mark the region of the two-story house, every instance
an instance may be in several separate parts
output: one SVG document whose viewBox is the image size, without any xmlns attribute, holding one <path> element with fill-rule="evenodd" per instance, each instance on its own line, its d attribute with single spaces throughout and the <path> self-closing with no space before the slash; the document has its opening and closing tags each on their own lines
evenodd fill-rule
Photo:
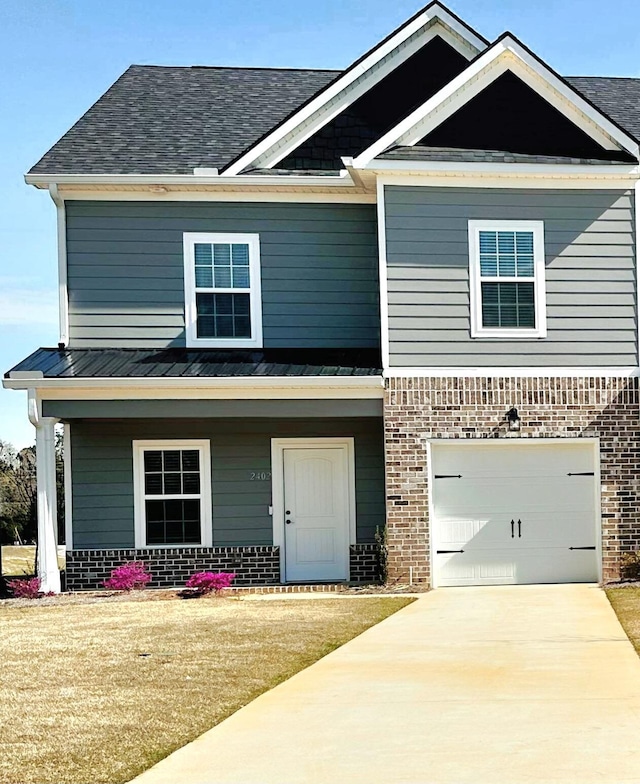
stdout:
<svg viewBox="0 0 640 784">
<path fill-rule="evenodd" d="M 424 8 L 344 71 L 132 66 L 27 174 L 27 182 L 50 193 L 57 207 L 60 287 L 60 343 L 37 350 L 5 375 L 4 387 L 29 391 L 29 415 L 37 431 L 41 574 L 45 589 L 60 586 L 54 551 L 53 425 L 64 422 L 67 501 L 67 587 L 96 588 L 115 565 L 134 558 L 148 561 L 157 585 L 178 585 L 196 569 L 234 570 L 238 584 L 365 581 L 379 577 L 378 542 L 386 535 L 389 580 L 436 585 L 593 581 L 618 576 L 622 555 L 640 544 L 639 487 L 637 210 L 639 189 L 640 79 L 562 77 L 509 32 L 489 42 L 438 2 Z"/>
</svg>

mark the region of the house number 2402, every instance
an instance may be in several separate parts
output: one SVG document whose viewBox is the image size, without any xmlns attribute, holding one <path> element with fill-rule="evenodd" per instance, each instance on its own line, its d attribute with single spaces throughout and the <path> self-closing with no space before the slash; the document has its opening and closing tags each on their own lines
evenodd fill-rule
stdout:
<svg viewBox="0 0 640 784">
<path fill-rule="evenodd" d="M 250 473 L 250 481 L 267 481 L 271 479 L 271 471 L 255 471 Z"/>
</svg>

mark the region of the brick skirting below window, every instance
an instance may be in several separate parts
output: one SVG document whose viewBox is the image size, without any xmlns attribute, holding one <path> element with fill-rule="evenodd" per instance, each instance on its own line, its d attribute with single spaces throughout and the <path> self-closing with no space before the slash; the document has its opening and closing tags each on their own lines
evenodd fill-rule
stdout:
<svg viewBox="0 0 640 784">
<path fill-rule="evenodd" d="M 112 569 L 127 561 L 137 560 L 145 562 L 153 576 L 150 588 L 182 587 L 189 576 L 198 571 L 223 571 L 236 573 L 235 586 L 276 585 L 280 583 L 280 565 L 279 546 L 245 546 L 240 547 L 184 548 L 157 549 L 71 550 L 66 553 L 66 591 L 99 590 L 104 580 L 108 578 Z M 351 582 L 370 583 L 379 581 L 379 569 L 378 548 L 376 544 L 355 544 L 350 547 Z"/>
<path fill-rule="evenodd" d="M 620 554 L 640 548 L 640 434 L 638 378 L 524 378 L 510 377 L 488 378 L 416 378 L 389 378 L 386 384 L 384 416 L 387 482 L 387 509 L 388 579 L 408 583 L 410 572 L 415 582 L 430 584 L 430 545 L 427 441 L 431 439 L 461 439 L 599 437 L 602 498 L 603 576 L 605 580 L 619 578 Z M 517 408 L 522 421 L 521 432 L 508 432 L 504 415 L 513 406 Z"/>
</svg>

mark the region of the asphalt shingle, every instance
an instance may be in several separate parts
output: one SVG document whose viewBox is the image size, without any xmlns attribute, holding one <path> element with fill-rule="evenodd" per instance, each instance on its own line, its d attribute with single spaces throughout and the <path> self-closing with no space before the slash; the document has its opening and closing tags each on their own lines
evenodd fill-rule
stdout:
<svg viewBox="0 0 640 784">
<path fill-rule="evenodd" d="M 222 168 L 334 79 L 340 71 L 318 70 L 198 67 L 131 66 L 114 84 L 42 158 L 30 171 L 35 174 L 191 174 L 195 167 L 215 167 Z M 633 135 L 640 138 L 640 79 L 603 77 L 570 77 L 567 81 Z"/>
</svg>

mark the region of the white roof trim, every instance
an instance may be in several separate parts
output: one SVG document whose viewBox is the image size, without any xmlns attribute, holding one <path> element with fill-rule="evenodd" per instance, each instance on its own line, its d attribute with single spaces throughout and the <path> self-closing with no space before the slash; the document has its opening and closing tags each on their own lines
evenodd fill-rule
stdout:
<svg viewBox="0 0 640 784">
<path fill-rule="evenodd" d="M 338 389 L 383 387 L 382 376 L 283 376 L 203 377 L 108 377 L 44 378 L 41 372 L 12 371 L 8 378 L 3 378 L 3 386 L 8 389 L 110 389 L 114 388 L 127 389 L 134 388 L 157 389 L 215 389 L 238 388 L 281 389 L 334 388 Z"/>
<path fill-rule="evenodd" d="M 387 40 L 375 48 L 360 62 L 331 84 L 311 101 L 225 169 L 225 175 L 237 175 L 249 165 L 271 168 L 364 93 L 435 36 L 439 35 L 469 60 L 485 49 L 487 45 L 485 41 L 468 29 L 444 7 L 436 3 L 430 5 L 403 26 Z"/>
<path fill-rule="evenodd" d="M 513 72 L 602 146 L 608 150 L 624 149 L 637 158 L 640 154 L 638 142 L 631 138 L 539 61 L 512 36 L 506 35 L 470 64 L 468 68 L 456 77 L 425 103 L 354 159 L 354 168 L 362 168 L 374 158 L 392 145 L 412 146 L 444 121 L 507 70 Z"/>
<path fill-rule="evenodd" d="M 250 186 L 278 186 L 295 185 L 339 187 L 354 187 L 354 183 L 346 170 L 341 170 L 339 175 L 257 175 L 240 177 L 211 175 L 131 174 L 25 174 L 25 183 L 41 187 L 47 187 L 51 184 L 62 185 L 68 184 L 81 185 L 143 185 L 152 188 L 163 185 L 178 186 L 184 185 L 195 186 L 213 185 Z"/>
</svg>

